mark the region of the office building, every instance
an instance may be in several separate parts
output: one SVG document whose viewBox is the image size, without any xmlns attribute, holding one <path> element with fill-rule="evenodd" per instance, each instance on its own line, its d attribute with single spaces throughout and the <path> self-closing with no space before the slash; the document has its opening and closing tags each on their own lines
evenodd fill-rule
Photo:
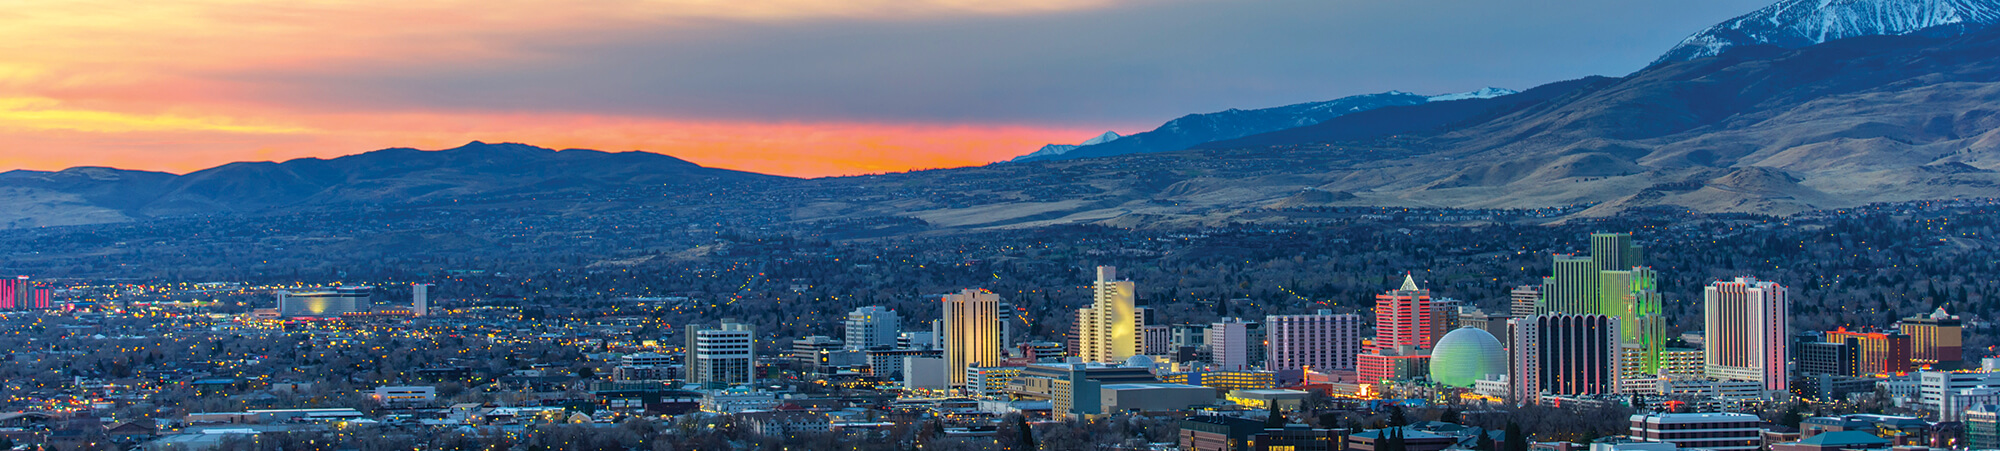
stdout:
<svg viewBox="0 0 2000 451">
<path fill-rule="evenodd" d="M 1231 317 L 1211 324 L 1207 329 L 1208 335 L 1207 342 L 1211 351 L 1210 360 L 1212 368 L 1223 371 L 1238 371 L 1251 369 L 1253 361 L 1253 347 L 1250 342 L 1253 338 L 1250 331 L 1254 323 Z"/>
<path fill-rule="evenodd" d="M 824 372 L 833 362 L 835 353 L 841 352 L 845 349 L 842 342 L 831 337 L 815 335 L 797 339 L 792 342 L 791 354 L 795 367 L 803 371 L 812 372 Z"/>
<path fill-rule="evenodd" d="M 981 398 L 1004 398 L 1010 385 L 1021 373 L 1023 366 L 975 366 L 966 369 L 966 382 L 964 392 L 969 396 Z"/>
<path fill-rule="evenodd" d="M 1736 413 L 1658 413 L 1654 414 L 1637 414 L 1630 417 L 1630 437 L 1646 441 L 1672 443 L 1682 449 L 1698 449 L 1724 451 L 1757 451 L 1762 445 L 1760 418 L 1755 415 Z"/>
<path fill-rule="evenodd" d="M 1524 318 L 1537 314 L 1542 295 L 1542 285 L 1522 285 L 1511 289 L 1510 294 L 1510 318 Z"/>
<path fill-rule="evenodd" d="M 1623 361 L 1617 319 L 1602 315 L 1551 314 L 1513 320 L 1514 340 L 1512 367 L 1509 375 L 1515 404 L 1539 404 L 1541 395 L 1592 395 L 1617 393 L 1620 387 Z"/>
<path fill-rule="evenodd" d="M 1465 302 L 1460 300 L 1440 297 L 1433 299 L 1431 305 L 1429 338 L 1431 347 L 1435 347 L 1438 342 L 1446 334 L 1459 328 L 1459 312 L 1461 307 L 1465 306 Z"/>
<path fill-rule="evenodd" d="M 412 313 L 416 316 L 429 316 L 429 289 L 433 284 L 417 283 L 412 285 Z"/>
<path fill-rule="evenodd" d="M 1139 313 L 1136 304 L 1136 287 L 1131 280 L 1118 280 L 1115 266 L 1098 266 L 1096 270 L 1096 281 L 1093 287 L 1093 304 L 1089 307 L 1079 309 L 1077 319 L 1078 355 L 1087 362 L 1118 364 L 1139 353 L 1138 318 Z"/>
<path fill-rule="evenodd" d="M 1856 365 L 1858 361 L 1852 347 L 1845 341 L 1835 342 L 1822 339 L 1812 340 L 1801 339 L 1795 351 L 1798 372 L 1805 375 L 1859 376 Z"/>
<path fill-rule="evenodd" d="M 2000 449 L 2000 406 L 1989 405 L 1975 407 L 1965 412 L 1963 420 L 1968 449 L 1982 450 L 1989 449 Z"/>
<path fill-rule="evenodd" d="M 751 326 L 731 319 L 724 319 L 718 326 L 711 328 L 704 325 L 690 325 L 687 330 L 691 344 L 688 349 L 688 370 L 686 375 L 689 383 L 702 385 L 707 388 L 721 388 L 753 382 L 755 362 L 754 330 Z"/>
<path fill-rule="evenodd" d="M 1296 372 L 1308 369 L 1321 372 L 1354 369 L 1355 357 L 1361 353 L 1361 316 L 1351 314 L 1335 314 L 1330 310 L 1319 310 L 1316 314 L 1293 315 L 1270 315 L 1265 318 L 1264 325 L 1267 332 L 1267 347 L 1269 351 L 1265 369 L 1276 372 Z"/>
<path fill-rule="evenodd" d="M 1853 361 L 1845 363 L 1854 370 L 1849 375 L 1872 375 L 1876 374 L 1897 375 L 1912 372 L 1912 337 L 1898 332 L 1868 332 L 1850 331 L 1842 328 L 1825 333 L 1826 341 L 1845 344 L 1846 354 Z"/>
<path fill-rule="evenodd" d="M 2000 373 L 1981 372 L 1923 371 L 1917 374 L 1918 399 L 1925 410 L 1939 414 L 1940 418 L 1957 418 L 1962 412 L 1962 408 L 1954 409 L 1953 406 L 1965 406 L 1977 404 L 1952 399 L 1964 395 L 1965 390 L 1986 387 L 2000 387 Z"/>
<path fill-rule="evenodd" d="M 1914 364 L 1924 366 L 1956 363 L 1962 361 L 1962 345 L 1963 341 L 1962 322 L 1959 317 L 1948 313 L 1941 307 L 1929 314 L 1903 319 L 1898 328 L 1901 333 L 1910 337 L 1910 358 Z"/>
<path fill-rule="evenodd" d="M 1705 375 L 1715 379 L 1754 381 L 1762 382 L 1767 390 L 1782 392 L 1788 391 L 1789 374 L 1786 365 L 1789 356 L 1789 302 L 1785 286 L 1748 277 L 1740 277 L 1730 281 L 1716 281 L 1704 289 L 1705 322 L 1704 347 Z"/>
<path fill-rule="evenodd" d="M 981 289 L 966 289 L 959 293 L 943 296 L 942 340 L 945 347 L 946 372 L 951 386 L 964 387 L 966 368 L 1000 364 L 1001 336 L 998 308 L 1000 302 L 998 294 Z"/>
<path fill-rule="evenodd" d="M 1418 378 L 1428 372 L 1428 353 L 1433 343 L 1430 290 L 1420 289 L 1411 275 L 1407 275 L 1399 288 L 1377 296 L 1375 305 L 1376 325 L 1376 336 L 1370 349 L 1355 358 L 1359 382 L 1365 384 L 1375 384 L 1385 380 Z"/>
<path fill-rule="evenodd" d="M 358 287 L 339 287 L 329 290 L 296 292 L 282 291 L 277 293 L 278 314 L 287 318 L 304 317 L 329 318 L 354 313 L 368 313 L 373 311 L 372 298 L 372 287 L 362 286 Z"/>
<path fill-rule="evenodd" d="M 847 313 L 844 324 L 844 345 L 846 350 L 855 351 L 864 351 L 881 347 L 897 347 L 900 330 L 900 317 L 896 312 L 881 306 L 865 306 Z"/>
</svg>

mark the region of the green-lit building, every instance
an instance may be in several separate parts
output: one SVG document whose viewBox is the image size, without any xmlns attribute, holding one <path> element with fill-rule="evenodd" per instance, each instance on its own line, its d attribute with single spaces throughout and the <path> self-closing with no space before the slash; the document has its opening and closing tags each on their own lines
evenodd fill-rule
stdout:
<svg viewBox="0 0 2000 451">
<path fill-rule="evenodd" d="M 1661 299 L 1657 289 L 1657 273 L 1642 263 L 1643 248 L 1634 244 L 1630 233 L 1597 233 L 1590 236 L 1591 255 L 1557 254 L 1554 258 L 1553 275 L 1543 279 L 1542 298 L 1536 308 L 1537 314 L 1598 314 L 1619 318 L 1622 345 L 1637 351 L 1637 369 L 1649 374 L 1658 370 L 1665 337 Z"/>
</svg>

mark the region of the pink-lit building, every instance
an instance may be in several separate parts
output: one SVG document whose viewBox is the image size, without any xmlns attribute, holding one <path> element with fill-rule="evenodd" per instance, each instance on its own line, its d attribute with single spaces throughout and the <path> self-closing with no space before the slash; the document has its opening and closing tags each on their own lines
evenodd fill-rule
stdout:
<svg viewBox="0 0 2000 451">
<path fill-rule="evenodd" d="M 1356 356 L 1356 368 L 1361 384 L 1374 384 L 1385 380 L 1421 377 L 1428 367 L 1428 352 L 1434 342 L 1432 297 L 1429 291 L 1419 288 L 1411 275 L 1407 275 L 1399 289 L 1377 295 L 1375 310 L 1376 320 L 1376 335 L 1371 347 L 1364 353 Z"/>
<path fill-rule="evenodd" d="M 1321 310 L 1315 314 L 1295 315 L 1272 315 L 1265 318 L 1268 344 L 1267 370 L 1283 373 L 1310 369 L 1322 372 L 1355 369 L 1356 356 L 1362 353 L 1361 316 L 1351 314 L 1333 314 L 1331 310 Z"/>
</svg>

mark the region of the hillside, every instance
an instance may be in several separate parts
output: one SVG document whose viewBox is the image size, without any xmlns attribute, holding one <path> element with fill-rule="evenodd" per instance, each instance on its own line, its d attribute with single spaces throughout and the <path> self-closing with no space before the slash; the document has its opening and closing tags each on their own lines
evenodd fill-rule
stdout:
<svg viewBox="0 0 2000 451">
<path fill-rule="evenodd" d="M 73 168 L 55 172 L 15 171 L 0 173 L 0 194 L 21 207 L 0 218 L 9 228 L 119 222 L 163 216 L 249 212 L 322 207 L 441 202 L 512 197 L 554 197 L 649 186 L 693 187 L 721 181 L 755 182 L 787 180 L 779 177 L 702 167 L 670 156 L 641 152 L 611 153 L 585 149 L 555 150 L 520 144 L 489 144 L 476 141 L 460 147 L 433 151 L 397 147 L 332 159 L 305 158 L 287 161 L 234 163 L 181 175 L 92 167 Z"/>
</svg>

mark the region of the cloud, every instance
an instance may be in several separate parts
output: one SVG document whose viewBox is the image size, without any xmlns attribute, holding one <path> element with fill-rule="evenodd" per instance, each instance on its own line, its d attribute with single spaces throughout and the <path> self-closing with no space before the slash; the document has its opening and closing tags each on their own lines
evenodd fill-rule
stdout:
<svg viewBox="0 0 2000 451">
<path fill-rule="evenodd" d="M 301 1 L 203 0 L 131 2 L 22 0 L 0 10 L 0 131 L 0 165 L 124 164 L 139 168 L 186 170 L 235 160 L 337 155 L 393 146 L 445 147 L 476 140 L 668 152 L 703 164 L 793 175 L 831 175 L 976 164 L 1025 153 L 1046 142 L 1071 142 L 1110 129 L 1134 133 L 1180 114 L 1278 105 L 1390 90 L 1436 93 L 1499 86 L 1519 89 L 1560 79 L 1633 71 L 1694 30 L 1760 6 L 1768 0 L 1018 0 L 1003 2 L 962 0 L 497 0 Z"/>
</svg>

